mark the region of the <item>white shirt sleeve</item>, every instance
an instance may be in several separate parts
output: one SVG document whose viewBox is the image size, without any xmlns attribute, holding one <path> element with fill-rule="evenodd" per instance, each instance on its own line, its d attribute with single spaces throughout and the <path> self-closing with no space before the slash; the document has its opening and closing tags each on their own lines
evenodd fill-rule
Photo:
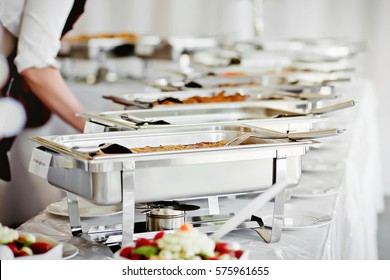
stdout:
<svg viewBox="0 0 390 280">
<path fill-rule="evenodd" d="M 26 0 L 25 6 L 21 20 L 22 20 L 19 34 L 19 38 L 15 63 L 19 73 L 31 67 L 40 68 L 51 66 L 58 67 L 56 57 L 59 51 L 61 44 L 60 39 L 63 28 L 75 0 Z"/>
</svg>

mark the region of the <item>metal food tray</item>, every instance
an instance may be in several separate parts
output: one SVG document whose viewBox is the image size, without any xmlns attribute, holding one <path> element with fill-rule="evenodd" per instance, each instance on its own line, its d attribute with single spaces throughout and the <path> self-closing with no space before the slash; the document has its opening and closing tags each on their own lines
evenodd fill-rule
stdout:
<svg viewBox="0 0 390 280">
<path fill-rule="evenodd" d="M 331 73 L 309 72 L 301 71 L 303 72 L 293 71 L 292 72 L 269 74 L 238 76 L 207 76 L 191 80 L 197 87 L 206 89 L 209 88 L 232 87 L 245 87 L 249 86 L 262 87 L 275 87 L 292 85 L 309 86 L 315 86 L 326 85 L 333 82 L 344 81 L 350 81 L 353 74 L 349 71 L 342 71 Z M 188 81 L 187 85 L 191 85 Z"/>
<path fill-rule="evenodd" d="M 67 192 L 87 199 L 98 205 L 109 205 L 123 202 L 123 241 L 132 241 L 134 229 L 134 203 L 139 202 L 146 202 L 169 199 L 180 199 L 223 195 L 263 191 L 273 186 L 282 176 L 285 183 L 282 189 L 298 185 L 301 174 L 301 156 L 304 155 L 308 146 L 317 142 L 312 140 L 292 141 L 285 138 L 285 134 L 263 129 L 246 126 L 226 126 L 211 125 L 184 128 L 186 127 L 158 130 L 150 130 L 57 136 L 35 137 L 31 139 L 43 146 L 34 149 L 30 164 L 30 171 L 47 179 L 50 184 Z M 97 146 L 102 143 L 115 143 L 128 147 L 190 144 L 207 141 L 231 140 L 245 133 L 253 133 L 265 138 L 253 138 L 250 144 L 215 148 L 131 154 L 91 155 L 76 152 L 71 148 Z M 82 233 L 77 200 L 68 195 L 68 205 L 71 228 L 74 235 Z M 38 171 L 41 167 L 48 169 L 43 173 Z M 280 136 L 280 139 L 265 139 Z M 33 168 L 34 163 L 38 169 Z"/>
<path fill-rule="evenodd" d="M 118 34 L 112 33 L 114 34 L 105 34 L 89 35 L 81 36 L 80 38 L 76 37 L 72 37 L 66 38 L 61 42 L 61 48 L 59 54 L 64 57 L 76 58 L 91 59 L 96 59 L 103 52 L 107 55 L 111 53 L 114 49 L 123 46 L 127 46 L 128 51 L 132 45 L 132 51 L 129 52 L 128 55 L 134 55 L 134 47 L 138 40 L 138 36 L 134 34 L 128 33 L 124 33 Z"/>
<path fill-rule="evenodd" d="M 159 106 L 152 110 L 133 110 L 113 111 L 97 113 L 82 113 L 79 116 L 87 120 L 84 130 L 85 133 L 92 133 L 119 130 L 130 130 L 164 128 L 170 128 L 180 126 L 192 126 L 200 124 L 207 125 L 213 124 L 224 125 L 240 125 L 245 124 L 275 130 L 282 132 L 303 132 L 311 130 L 314 123 L 325 121 L 329 118 L 318 115 L 299 116 L 286 118 L 271 118 L 280 112 L 279 108 L 286 109 L 292 109 L 295 111 L 302 111 L 297 108 L 308 106 L 305 102 L 285 101 L 286 102 L 274 101 L 266 102 L 247 102 L 202 104 L 190 106 Z M 160 125 L 154 124 L 138 125 L 130 120 L 135 118 L 148 121 L 163 120 L 171 124 L 169 125 Z M 126 119 L 120 116 L 124 114 L 132 118 Z"/>
<path fill-rule="evenodd" d="M 211 103 L 181 104 L 180 103 L 173 105 L 161 105 L 155 106 L 151 103 L 170 97 L 175 98 L 182 101 L 188 98 L 196 96 L 205 97 L 211 97 L 223 92 L 228 96 L 238 93 L 246 97 L 246 100 L 234 102 L 214 102 L 212 103 L 222 104 L 244 103 L 249 102 L 262 102 L 263 105 L 283 109 L 288 109 L 297 110 L 295 109 L 310 110 L 313 104 L 310 100 L 303 100 L 299 98 L 291 97 L 281 100 L 274 100 L 270 99 L 274 92 L 272 89 L 254 88 L 224 88 L 222 89 L 190 90 L 181 91 L 153 92 L 140 92 L 130 93 L 119 96 L 105 96 L 105 97 L 125 106 L 125 109 L 146 109 L 164 106 L 189 106 L 211 104 Z M 323 99 L 327 99 L 326 95 L 324 95 Z"/>
</svg>

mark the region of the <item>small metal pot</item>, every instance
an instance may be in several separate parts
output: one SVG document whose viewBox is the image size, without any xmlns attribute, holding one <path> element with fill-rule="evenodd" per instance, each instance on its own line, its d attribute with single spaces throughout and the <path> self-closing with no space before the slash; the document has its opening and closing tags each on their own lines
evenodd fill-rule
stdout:
<svg viewBox="0 0 390 280">
<path fill-rule="evenodd" d="M 146 230 L 149 231 L 172 230 L 180 228 L 185 222 L 185 211 L 162 208 L 163 209 L 154 209 L 146 213 Z"/>
</svg>

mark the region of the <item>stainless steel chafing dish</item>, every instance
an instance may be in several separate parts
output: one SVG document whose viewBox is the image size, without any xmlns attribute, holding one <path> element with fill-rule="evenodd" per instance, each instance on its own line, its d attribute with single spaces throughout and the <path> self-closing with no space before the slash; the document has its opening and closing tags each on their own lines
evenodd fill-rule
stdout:
<svg viewBox="0 0 390 280">
<path fill-rule="evenodd" d="M 335 97 L 333 94 L 325 94 L 303 93 L 301 94 L 274 89 L 256 88 L 223 88 L 219 89 L 193 90 L 164 92 L 153 92 L 131 93 L 118 96 L 104 96 L 104 98 L 109 99 L 117 103 L 124 105 L 126 109 L 148 109 L 163 106 L 167 106 L 162 104 L 155 106 L 152 102 L 157 102 L 169 98 L 177 99 L 178 102 L 195 96 L 204 97 L 213 97 L 223 92 L 225 96 L 231 96 L 237 94 L 237 93 L 245 97 L 245 101 L 229 102 L 213 102 L 216 103 L 225 103 L 225 104 L 261 101 L 263 105 L 283 109 L 288 109 L 293 110 L 297 109 L 310 110 L 312 107 L 312 101 L 316 101 L 326 99 L 331 99 Z M 174 106 L 185 106 L 194 105 L 196 104 L 183 104 L 179 103 Z M 196 105 L 205 104 L 207 103 L 197 103 Z"/>
<path fill-rule="evenodd" d="M 35 137 L 31 139 L 42 145 L 33 150 L 29 171 L 47 179 L 53 186 L 68 192 L 68 205 L 71 228 L 73 235 L 82 235 L 78 205 L 74 194 L 85 198 L 98 205 L 123 204 L 123 242 L 132 241 L 134 229 L 134 207 L 136 202 L 145 202 L 168 199 L 179 199 L 214 196 L 265 191 L 276 186 L 280 189 L 275 193 L 274 228 L 270 241 L 279 241 L 281 230 L 280 217 L 283 217 L 284 189 L 298 185 L 301 173 L 301 158 L 305 153 L 308 146 L 318 142 L 311 140 L 290 141 L 283 133 L 241 125 L 231 126 L 203 125 L 199 126 L 125 132 L 115 132 L 58 136 Z M 169 151 L 138 154 L 93 155 L 76 152 L 75 147 L 84 147 L 97 146 L 102 143 L 115 143 L 128 147 L 153 146 L 179 144 L 187 144 L 208 141 L 230 140 L 247 133 L 252 133 L 257 136 L 245 145 L 231 146 L 216 148 Z"/>
<path fill-rule="evenodd" d="M 255 75 L 237 76 L 207 76 L 194 79 L 186 83 L 186 87 L 208 88 L 235 87 L 245 87 L 249 86 L 264 87 L 273 87 L 293 85 L 308 86 L 318 86 L 325 85 L 334 82 L 350 81 L 353 74 L 349 71 L 342 71 L 329 73 L 297 71 L 292 71 L 292 72 Z"/>
<path fill-rule="evenodd" d="M 160 106 L 152 110 L 136 110 L 105 112 L 96 114 L 92 113 L 84 113 L 79 115 L 87 120 L 84 131 L 85 133 L 111 131 L 114 130 L 139 130 L 161 128 L 168 128 L 184 126 L 192 126 L 200 124 L 217 124 L 221 125 L 234 124 L 244 124 L 276 130 L 281 132 L 308 131 L 312 128 L 313 123 L 326 120 L 326 117 L 321 117 L 322 114 L 354 106 L 354 100 L 334 104 L 330 106 L 314 109 L 309 111 L 295 110 L 287 110 L 284 108 L 293 107 L 298 107 L 300 103 L 294 102 L 279 102 L 275 101 L 261 102 L 245 102 L 204 104 L 188 106 Z"/>
<path fill-rule="evenodd" d="M 313 126 L 314 123 L 325 121 L 328 117 L 317 115 L 300 116 L 285 118 L 271 118 L 282 111 L 277 108 L 291 109 L 296 112 L 305 111 L 297 108 L 302 107 L 306 109 L 307 103 L 305 102 L 287 101 L 282 103 L 275 101 L 268 101 L 266 102 L 247 102 L 202 104 L 190 106 L 159 106 L 152 110 L 135 110 L 113 111 L 97 113 L 85 113 L 78 115 L 87 120 L 84 130 L 85 133 L 92 133 L 119 130 L 131 130 L 165 128 L 169 128 L 181 126 L 192 126 L 200 124 L 205 125 L 215 123 L 222 125 L 232 124 L 237 125 L 245 124 L 285 132 L 309 131 Z M 153 120 L 163 120 L 171 125 L 153 124 Z"/>
</svg>

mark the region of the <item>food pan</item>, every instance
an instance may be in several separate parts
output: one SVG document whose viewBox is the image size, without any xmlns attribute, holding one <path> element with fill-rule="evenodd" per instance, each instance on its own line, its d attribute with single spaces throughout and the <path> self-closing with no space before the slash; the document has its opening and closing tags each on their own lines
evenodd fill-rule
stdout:
<svg viewBox="0 0 390 280">
<path fill-rule="evenodd" d="M 349 81 L 353 75 L 350 71 L 343 71 L 327 73 L 299 71 L 291 71 L 291 72 L 257 75 L 235 76 L 227 77 L 229 76 L 208 76 L 195 79 L 186 82 L 185 86 L 189 88 L 201 88 L 205 89 L 210 88 L 233 87 L 246 87 L 250 86 L 259 87 L 275 87 L 293 85 L 309 86 L 322 85 L 334 82 L 345 81 Z"/>
<path fill-rule="evenodd" d="M 77 200 L 74 195 L 80 196 L 100 205 L 116 204 L 122 202 L 123 211 L 122 218 L 122 244 L 133 241 L 135 203 L 176 199 L 195 198 L 264 191 L 268 190 L 275 195 L 274 229 L 272 234 L 274 242 L 280 239 L 281 229 L 276 221 L 283 217 L 284 189 L 298 185 L 301 174 L 301 157 L 307 152 L 307 147 L 318 142 L 311 140 L 292 141 L 285 134 L 274 131 L 241 125 L 229 126 L 207 125 L 201 126 L 149 130 L 36 137 L 31 139 L 43 146 L 35 148 L 32 154 L 29 171 L 44 178 L 51 184 L 67 192 L 70 225 L 73 236 L 83 236 Z M 113 143 L 128 147 L 137 147 L 167 145 L 192 144 L 200 142 L 230 141 L 248 133 L 254 135 L 248 143 L 243 142 L 238 145 L 213 148 L 179 150 L 144 153 L 110 154 L 86 154 L 78 152 L 76 147 L 97 147 L 103 143 Z"/>
<path fill-rule="evenodd" d="M 125 105 L 125 109 L 147 109 L 164 106 L 181 106 L 206 104 L 215 103 L 236 103 L 260 101 L 270 105 L 285 109 L 296 109 L 297 107 L 301 109 L 310 110 L 312 103 L 309 101 L 333 98 L 336 96 L 332 94 L 304 93 L 306 92 L 297 93 L 289 92 L 282 90 L 258 88 L 227 88 L 223 89 L 194 90 L 165 92 L 131 93 L 120 96 L 104 96 L 104 98 L 110 99 L 115 102 L 120 104 Z M 195 98 L 200 97 L 204 99 L 205 103 L 186 103 L 191 99 Z M 233 96 L 241 97 L 238 101 L 228 99 Z M 224 98 L 222 100 L 223 102 L 218 98 L 212 99 L 223 93 Z M 173 105 L 164 105 L 164 101 L 171 101 Z M 308 96 L 312 98 L 307 99 Z"/>
<path fill-rule="evenodd" d="M 207 125 L 218 123 L 220 125 L 232 124 L 237 125 L 246 124 L 284 132 L 291 131 L 309 131 L 315 123 L 327 120 L 327 117 L 316 115 L 290 117 L 288 118 L 271 118 L 277 114 L 274 108 L 290 108 L 298 111 L 304 111 L 298 107 L 305 107 L 307 103 L 301 102 L 293 102 L 289 101 L 283 102 L 267 101 L 269 102 L 256 102 L 218 103 L 187 106 L 161 106 L 151 110 L 135 110 L 113 111 L 97 113 L 85 113 L 78 115 L 87 120 L 84 131 L 85 133 L 110 131 L 115 130 L 131 130 L 163 128 L 168 128 L 182 126 L 192 126 L 200 124 Z M 160 119 L 171 125 L 164 125 L 158 124 Z"/>
<path fill-rule="evenodd" d="M 300 156 L 305 153 L 305 147 L 314 142 L 310 140 L 298 141 L 292 141 L 285 138 L 277 139 L 266 139 L 256 138 L 252 144 L 229 147 L 146 153 L 142 154 L 90 155 L 76 152 L 71 148 L 97 146 L 103 143 L 115 143 L 127 147 L 135 147 L 184 144 L 224 140 L 229 141 L 242 134 L 250 132 L 264 136 L 275 135 L 285 135 L 277 132 L 245 126 L 223 126 L 209 125 L 205 126 L 184 127 L 159 130 L 152 130 L 125 132 L 111 132 L 105 133 L 39 137 L 31 138 L 46 148 L 42 152 L 51 158 L 48 164 L 47 180 L 55 186 L 85 198 L 97 204 L 106 205 L 122 202 L 122 173 L 125 166 L 129 165 L 134 174 L 133 181 L 136 202 L 145 202 L 169 199 L 198 197 L 257 191 L 271 186 L 273 182 L 274 159 L 283 151 L 284 156 L 289 155 L 288 160 L 290 164 L 289 179 L 289 185 L 296 185 L 300 177 Z M 43 162 L 38 153 L 33 153 L 32 162 Z"/>
</svg>

